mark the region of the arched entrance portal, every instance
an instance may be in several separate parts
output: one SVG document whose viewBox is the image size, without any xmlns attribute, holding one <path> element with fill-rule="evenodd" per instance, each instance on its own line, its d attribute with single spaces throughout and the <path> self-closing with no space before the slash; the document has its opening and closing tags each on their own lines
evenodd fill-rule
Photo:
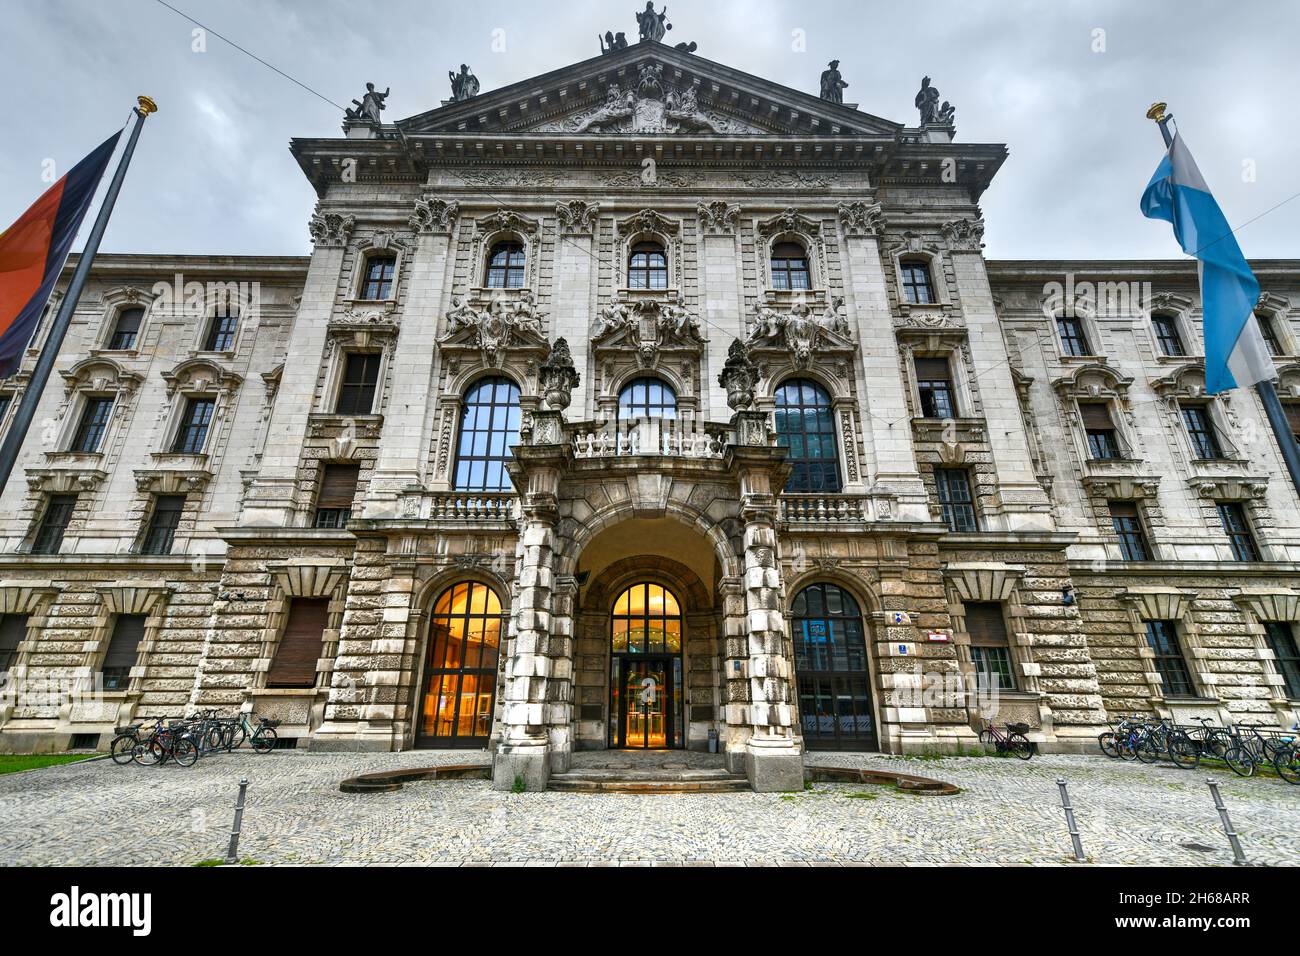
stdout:
<svg viewBox="0 0 1300 956">
<path fill-rule="evenodd" d="M 491 731 L 497 666 L 503 625 L 502 605 L 497 594 L 484 584 L 474 581 L 461 581 L 444 590 L 436 600 L 430 620 L 428 648 L 425 657 L 422 691 L 415 741 L 416 747 L 456 747 L 479 748 L 487 745 Z"/>
<path fill-rule="evenodd" d="M 682 633 L 681 605 L 673 593 L 662 585 L 650 582 L 638 582 L 625 589 L 614 603 L 610 620 L 610 645 L 611 649 L 609 745 L 614 748 L 645 749 L 679 748 L 684 747 Z"/>
<path fill-rule="evenodd" d="M 875 750 L 879 744 L 873 713 L 864 626 L 858 604 L 848 592 L 832 583 L 811 584 L 798 593 L 790 608 L 798 688 L 799 711 L 805 745 L 808 749 Z"/>
</svg>

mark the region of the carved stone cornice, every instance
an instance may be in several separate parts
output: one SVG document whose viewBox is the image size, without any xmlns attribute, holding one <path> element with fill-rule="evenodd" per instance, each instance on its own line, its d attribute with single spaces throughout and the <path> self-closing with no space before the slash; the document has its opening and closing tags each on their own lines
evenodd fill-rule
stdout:
<svg viewBox="0 0 1300 956">
<path fill-rule="evenodd" d="M 71 494 L 94 491 L 106 480 L 108 474 L 101 467 L 103 455 L 99 454 L 53 453 L 45 455 L 48 467 L 24 469 L 30 491 L 54 494 Z"/>
<path fill-rule="evenodd" d="M 872 203 L 860 200 L 841 203 L 837 206 L 837 217 L 846 236 L 855 237 L 878 237 L 885 227 L 885 221 L 882 204 L 878 202 Z"/>
<path fill-rule="evenodd" d="M 616 232 L 620 239 L 639 233 L 657 233 L 668 236 L 677 235 L 680 231 L 681 225 L 679 220 L 670 219 L 651 209 L 643 209 L 616 222 Z"/>
<path fill-rule="evenodd" d="M 143 493 L 164 494 L 185 494 L 202 490 L 213 477 L 206 454 L 155 453 L 150 456 L 153 467 L 134 470 L 137 490 Z"/>
<path fill-rule="evenodd" d="M 455 225 L 459 209 L 459 202 L 443 200 L 435 197 L 425 197 L 416 200 L 411 214 L 408 219 L 409 226 L 416 233 L 450 233 Z"/>
<path fill-rule="evenodd" d="M 1260 476 L 1217 476 L 1200 475 L 1187 479 L 1188 485 L 1196 496 L 1203 499 L 1229 501 L 1262 500 L 1266 498 L 1268 478 Z"/>
<path fill-rule="evenodd" d="M 349 240 L 356 223 L 355 216 L 329 213 L 314 212 L 309 222 L 309 232 L 314 245 L 319 248 L 343 248 Z"/>
<path fill-rule="evenodd" d="M 1101 499 L 1128 500 L 1153 499 L 1157 497 L 1160 477 L 1131 474 L 1091 474 L 1083 476 L 1081 481 L 1090 496 Z M 1132 469 L 1133 463 L 1123 463 L 1124 468 Z"/>
<path fill-rule="evenodd" d="M 985 229 L 984 219 L 957 219 L 944 223 L 941 227 L 941 231 L 952 251 L 969 252 L 979 252 L 984 248 L 983 237 Z"/>
<path fill-rule="evenodd" d="M 556 204 L 556 211 L 559 218 L 562 233 L 579 234 L 594 234 L 597 224 L 600 207 L 599 203 L 589 202 L 577 198 L 566 202 L 560 202 Z"/>
<path fill-rule="evenodd" d="M 801 214 L 795 208 L 788 208 L 782 212 L 768 219 L 759 222 L 757 226 L 758 235 L 767 238 L 786 233 L 801 234 L 813 240 L 821 240 L 821 223 Z"/>
<path fill-rule="evenodd" d="M 728 203 L 722 200 L 717 200 L 709 203 L 697 202 L 697 214 L 699 218 L 701 233 L 707 235 L 730 235 L 735 233 L 738 225 L 741 209 L 740 205 Z"/>
</svg>

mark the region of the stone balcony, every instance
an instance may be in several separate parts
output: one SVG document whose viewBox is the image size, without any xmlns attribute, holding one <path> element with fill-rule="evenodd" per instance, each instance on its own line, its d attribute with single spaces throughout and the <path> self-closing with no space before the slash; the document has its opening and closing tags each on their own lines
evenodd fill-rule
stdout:
<svg viewBox="0 0 1300 956">
<path fill-rule="evenodd" d="M 683 419 L 638 419 L 633 421 L 599 423 L 591 422 L 576 423 L 566 429 L 575 459 L 626 458 L 644 456 L 701 460 L 722 458 L 731 439 L 731 428 L 728 424 L 704 423 Z"/>
</svg>

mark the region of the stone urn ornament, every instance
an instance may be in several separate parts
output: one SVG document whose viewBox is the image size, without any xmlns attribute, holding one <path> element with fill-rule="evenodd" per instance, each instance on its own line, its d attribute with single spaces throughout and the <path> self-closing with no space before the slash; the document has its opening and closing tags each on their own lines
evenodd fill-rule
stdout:
<svg viewBox="0 0 1300 956">
<path fill-rule="evenodd" d="M 758 377 L 758 370 L 750 358 L 747 348 L 739 339 L 735 339 L 729 349 L 727 358 L 717 381 L 726 391 L 728 406 L 734 411 L 748 410 L 753 405 Z"/>
<path fill-rule="evenodd" d="M 544 399 L 549 407 L 562 412 L 571 402 L 571 392 L 579 384 L 580 376 L 575 367 L 566 339 L 562 337 L 556 340 L 548 356 L 539 368 L 539 381 Z"/>
</svg>

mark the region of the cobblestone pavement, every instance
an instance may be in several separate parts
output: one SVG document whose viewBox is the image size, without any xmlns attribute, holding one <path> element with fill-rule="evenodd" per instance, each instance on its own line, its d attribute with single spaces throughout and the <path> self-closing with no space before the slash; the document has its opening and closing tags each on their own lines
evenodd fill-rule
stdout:
<svg viewBox="0 0 1300 956">
<path fill-rule="evenodd" d="M 812 762 L 859 766 L 880 764 L 957 783 L 965 792 L 955 796 L 917 796 L 878 786 L 820 784 L 802 794 L 672 794 L 498 793 L 479 780 L 419 781 L 387 794 L 346 795 L 336 789 L 341 778 L 371 770 L 488 760 L 484 752 L 415 752 L 367 755 L 287 753 L 210 756 L 191 769 L 119 767 L 104 759 L 0 777 L 0 864 L 190 864 L 224 855 L 239 777 L 251 779 L 240 855 L 264 863 L 457 865 L 526 862 L 543 865 L 760 864 L 1065 864 L 1071 852 L 1055 781 L 1059 775 L 1069 780 L 1088 855 L 1098 864 L 1224 865 L 1232 858 L 1205 782 L 1206 774 L 1078 756 L 1044 756 L 1025 762 L 987 757 L 913 761 L 874 755 L 813 755 Z M 1300 790 L 1275 779 L 1242 779 L 1214 772 L 1251 861 L 1300 866 L 1296 835 Z"/>
</svg>

